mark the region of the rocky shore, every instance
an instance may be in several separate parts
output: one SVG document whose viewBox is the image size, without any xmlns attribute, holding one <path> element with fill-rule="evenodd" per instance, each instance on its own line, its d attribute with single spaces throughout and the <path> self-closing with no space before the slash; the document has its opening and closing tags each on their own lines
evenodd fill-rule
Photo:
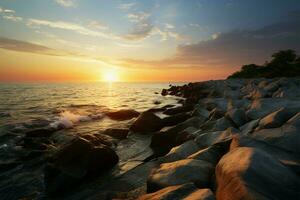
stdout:
<svg viewBox="0 0 300 200">
<path fill-rule="evenodd" d="M 55 135 L 56 130 L 48 129 L 39 129 L 25 133 L 24 137 L 18 141 L 21 147 L 30 150 L 19 159 L 0 164 L 0 172 L 18 170 L 19 165 L 31 161 L 23 173 L 31 173 L 35 171 L 33 178 L 41 178 L 42 181 L 34 184 L 39 184 L 40 191 L 34 191 L 29 195 L 24 191 L 23 199 L 138 199 L 142 200 L 173 199 L 226 200 L 249 199 L 299 199 L 300 193 L 300 78 L 279 78 L 275 79 L 237 79 L 210 81 L 189 84 L 181 86 L 172 86 L 168 89 L 162 90 L 161 95 L 174 95 L 182 98 L 179 102 L 181 106 L 169 105 L 139 113 L 133 110 L 126 110 L 107 112 L 105 115 L 115 120 L 132 120 L 127 129 L 108 129 L 98 134 L 87 134 L 72 138 L 58 148 L 53 143 L 59 141 Z M 137 147 L 131 145 L 128 149 L 134 159 L 124 158 L 115 150 L 120 146 L 125 145 L 128 138 L 139 138 L 143 143 Z M 0 192 L 3 199 L 20 199 L 19 195 L 7 193 L 4 183 Z M 19 183 L 19 189 L 25 183 Z M 7 174 L 1 178 L 9 178 Z"/>
</svg>

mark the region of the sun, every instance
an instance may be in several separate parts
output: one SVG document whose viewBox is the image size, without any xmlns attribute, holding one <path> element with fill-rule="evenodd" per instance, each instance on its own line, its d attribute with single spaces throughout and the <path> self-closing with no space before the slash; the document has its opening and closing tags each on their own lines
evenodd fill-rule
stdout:
<svg viewBox="0 0 300 200">
<path fill-rule="evenodd" d="M 118 74 L 117 72 L 112 70 L 107 70 L 109 71 L 105 71 L 103 74 L 103 75 L 102 79 L 107 82 L 114 82 L 118 81 Z"/>
</svg>

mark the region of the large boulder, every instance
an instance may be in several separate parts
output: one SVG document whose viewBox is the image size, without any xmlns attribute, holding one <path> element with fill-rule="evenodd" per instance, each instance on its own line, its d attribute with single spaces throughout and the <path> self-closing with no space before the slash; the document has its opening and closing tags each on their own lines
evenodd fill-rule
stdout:
<svg viewBox="0 0 300 200">
<path fill-rule="evenodd" d="M 233 128 L 228 128 L 227 130 L 223 131 L 209 132 L 202 134 L 195 138 L 195 142 L 198 144 L 199 148 L 206 148 L 212 145 L 220 142 L 224 142 L 230 140 L 231 140 L 234 135 L 239 134 L 239 131 Z"/>
<path fill-rule="evenodd" d="M 199 189 L 190 194 L 182 200 L 215 200 L 215 197 L 213 193 L 210 189 Z"/>
<path fill-rule="evenodd" d="M 161 155 L 163 155 L 167 153 L 171 150 L 171 148 L 179 145 L 183 143 L 188 140 L 194 139 L 194 136 L 185 130 L 188 128 L 194 127 L 195 128 L 199 128 L 200 126 L 203 122 L 203 118 L 197 117 L 193 117 L 189 119 L 165 131 L 154 133 L 151 139 L 151 143 L 150 145 L 152 149 L 156 152 L 157 152 Z"/>
<path fill-rule="evenodd" d="M 163 126 L 173 126 L 178 124 L 179 123 L 183 122 L 191 117 L 192 116 L 188 113 L 178 113 L 180 114 L 176 114 L 168 117 L 163 118 L 162 121 Z"/>
<path fill-rule="evenodd" d="M 108 135 L 117 139 L 123 139 L 127 138 L 127 136 L 129 132 L 129 130 L 127 129 L 120 129 L 112 128 L 110 129 L 106 129 L 106 130 L 102 132 L 102 134 L 107 135 Z"/>
<path fill-rule="evenodd" d="M 281 127 L 277 128 L 269 129 L 264 129 L 256 131 L 251 134 L 251 138 L 252 137 L 258 140 L 266 142 L 279 148 L 285 149 L 285 150 L 296 153 L 300 154 L 300 136 L 299 131 L 300 133 L 300 127 L 296 127 L 290 124 L 286 124 Z"/>
<path fill-rule="evenodd" d="M 192 104 L 187 104 L 189 105 L 186 105 L 178 107 L 170 108 L 164 111 L 163 114 L 169 115 L 173 115 L 186 112 L 192 111 L 194 107 Z"/>
<path fill-rule="evenodd" d="M 187 158 L 191 159 L 202 160 L 212 163 L 215 166 L 223 155 L 228 152 L 231 141 L 229 140 L 226 141 L 217 143 L 210 146 L 204 149 L 202 149 L 194 153 L 189 155 Z"/>
<path fill-rule="evenodd" d="M 134 110 L 130 109 L 122 109 L 124 110 L 113 111 L 107 112 L 106 115 L 110 118 L 114 120 L 128 120 L 139 116 L 140 113 Z"/>
<path fill-rule="evenodd" d="M 208 187 L 210 183 L 211 176 L 213 172 L 214 168 L 212 164 L 206 161 L 189 159 L 186 159 L 177 161 L 174 162 L 161 164 L 158 168 L 153 170 L 150 175 L 147 182 L 147 190 L 151 192 L 156 191 L 165 187 L 169 186 L 182 184 L 186 183 L 191 182 L 195 183 L 198 187 Z"/>
<path fill-rule="evenodd" d="M 298 199 L 299 195 L 299 181 L 297 176 L 279 162 L 279 161 L 263 151 L 257 149 L 245 147 L 241 147 L 233 150 L 226 154 L 219 162 L 216 168 L 217 189 L 216 193 L 217 199 L 224 200 L 256 199 Z"/>
<path fill-rule="evenodd" d="M 131 130 L 135 132 L 142 133 L 149 133 L 153 132 L 158 131 L 162 128 L 163 124 L 162 119 L 153 113 L 151 112 L 143 112 L 135 121 L 131 126 L 130 129 Z"/>
<path fill-rule="evenodd" d="M 276 128 L 281 126 L 287 121 L 294 115 L 295 115 L 297 111 L 296 110 L 292 110 L 284 108 L 281 108 L 276 111 L 266 116 L 262 119 L 260 120 L 258 129 L 272 128 Z"/>
<path fill-rule="evenodd" d="M 47 165 L 45 169 L 45 181 L 46 191 L 51 195 L 58 195 L 67 191 L 80 184 L 83 179 L 87 179 L 96 177 L 110 169 L 118 162 L 118 157 L 116 153 L 110 148 L 104 145 L 96 146 L 93 145 L 88 141 L 82 138 L 77 138 L 69 144 L 63 147 L 50 161 Z"/>
<path fill-rule="evenodd" d="M 196 191 L 197 191 L 198 188 L 192 183 L 185 183 L 187 184 L 180 185 L 170 186 L 153 193 L 150 193 L 142 196 L 137 199 L 139 200 L 166 200 L 183 199 L 192 193 Z"/>
<path fill-rule="evenodd" d="M 242 136 L 241 135 L 233 137 L 230 147 L 231 150 L 235 148 L 242 147 L 250 147 L 254 148 L 259 149 L 269 154 L 280 161 L 282 164 L 289 168 L 295 173 L 299 175 L 300 175 L 300 155 L 277 147 L 273 145 L 271 145 L 263 141 L 257 140 L 248 136 Z"/>
<path fill-rule="evenodd" d="M 236 126 L 232 123 L 233 122 L 225 117 L 221 117 L 223 118 L 220 118 L 216 120 L 210 120 L 206 122 L 200 127 L 201 129 L 202 130 L 207 132 L 210 131 L 221 131 L 225 130 L 230 127 L 234 127 Z"/>
<path fill-rule="evenodd" d="M 255 119 L 257 120 L 253 120 L 247 123 L 240 127 L 239 128 L 240 132 L 241 130 L 242 135 L 247 135 L 249 134 L 258 126 L 260 119 Z"/>
<path fill-rule="evenodd" d="M 279 109 L 283 107 L 287 109 L 292 110 L 299 111 L 300 109 L 300 103 L 299 98 L 288 99 L 282 98 L 263 98 L 261 99 L 257 99 L 253 101 L 249 109 L 246 113 L 247 117 L 252 120 L 262 118 L 264 117 L 270 113 L 274 112 Z"/>
<path fill-rule="evenodd" d="M 147 194 L 142 196 L 137 199 L 139 200 L 215 200 L 215 199 L 214 195 L 210 189 L 199 189 L 192 183 L 186 183 L 186 184 L 167 187 L 156 192 Z"/>
<path fill-rule="evenodd" d="M 234 108 L 236 109 L 232 109 L 227 112 L 226 115 L 228 117 L 232 120 L 237 127 L 239 127 L 243 125 L 247 122 L 247 119 L 245 111 L 242 109 L 238 109 Z"/>
<path fill-rule="evenodd" d="M 198 145 L 197 144 L 194 140 L 190 140 L 178 146 L 171 149 L 171 150 L 166 156 L 162 157 L 163 162 L 171 162 L 187 158 L 190 155 L 198 151 L 199 149 Z"/>
</svg>

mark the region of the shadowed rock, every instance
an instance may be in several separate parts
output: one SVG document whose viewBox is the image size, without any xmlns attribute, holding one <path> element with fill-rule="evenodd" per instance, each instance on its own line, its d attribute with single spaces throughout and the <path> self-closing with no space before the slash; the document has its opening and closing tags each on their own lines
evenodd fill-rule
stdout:
<svg viewBox="0 0 300 200">
<path fill-rule="evenodd" d="M 101 133 L 107 135 L 108 135 L 115 138 L 119 139 L 123 139 L 127 138 L 127 136 L 129 132 L 129 130 L 127 129 L 107 129 L 103 132 Z"/>
<path fill-rule="evenodd" d="M 299 181 L 295 174 L 285 167 L 276 159 L 275 159 L 268 154 L 260 150 L 246 147 L 240 147 L 231 151 L 220 160 L 216 168 L 216 176 L 218 185 L 216 195 L 217 199 L 224 200 L 256 199 L 297 199 L 299 196 Z"/>
<path fill-rule="evenodd" d="M 130 129 L 132 131 L 140 133 L 149 133 L 153 132 L 158 131 L 163 127 L 163 124 L 162 119 L 153 113 L 151 112 L 143 112 L 135 121 L 131 126 Z"/>
<path fill-rule="evenodd" d="M 94 178 L 105 172 L 113 167 L 118 161 L 118 157 L 114 151 L 108 147 L 103 145 L 99 146 L 94 146 L 86 140 L 81 138 L 77 138 L 69 144 L 63 147 L 54 157 L 50 163 L 48 163 L 45 169 L 45 182 L 46 190 L 49 194 L 54 196 L 61 195 L 60 193 L 64 193 L 72 189 L 80 184 L 84 179 L 89 178 Z"/>
<path fill-rule="evenodd" d="M 105 114 L 110 118 L 114 120 L 128 120 L 139 116 L 140 113 L 134 110 L 130 109 L 123 109 L 125 110 L 112 111 Z"/>
</svg>

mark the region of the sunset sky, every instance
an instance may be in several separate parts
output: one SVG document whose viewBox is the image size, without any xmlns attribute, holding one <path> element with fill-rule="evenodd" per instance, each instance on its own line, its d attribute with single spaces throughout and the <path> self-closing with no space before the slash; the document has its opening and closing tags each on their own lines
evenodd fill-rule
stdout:
<svg viewBox="0 0 300 200">
<path fill-rule="evenodd" d="M 0 0 L 0 81 L 100 81 L 111 75 L 115 75 L 119 81 L 193 81 L 225 78 L 244 64 L 253 63 L 261 64 L 270 59 L 272 53 L 281 49 L 293 49 L 300 53 L 300 0 L 148 0 L 125 1 L 121 0 Z"/>
</svg>

